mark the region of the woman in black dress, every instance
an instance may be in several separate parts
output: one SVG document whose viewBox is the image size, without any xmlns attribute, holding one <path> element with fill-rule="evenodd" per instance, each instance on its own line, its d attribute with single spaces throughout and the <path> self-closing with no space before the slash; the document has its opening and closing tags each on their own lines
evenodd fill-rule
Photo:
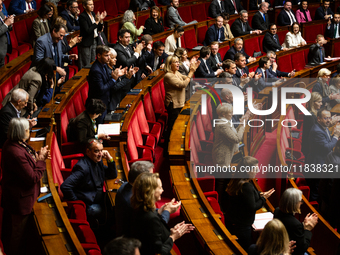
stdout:
<svg viewBox="0 0 340 255">
<path fill-rule="evenodd" d="M 164 32 L 163 20 L 160 13 L 160 9 L 156 6 L 153 6 L 150 10 L 150 18 L 148 18 L 145 22 L 145 26 L 144 33 L 142 34 L 146 34 L 153 35 L 159 33 Z"/>
</svg>

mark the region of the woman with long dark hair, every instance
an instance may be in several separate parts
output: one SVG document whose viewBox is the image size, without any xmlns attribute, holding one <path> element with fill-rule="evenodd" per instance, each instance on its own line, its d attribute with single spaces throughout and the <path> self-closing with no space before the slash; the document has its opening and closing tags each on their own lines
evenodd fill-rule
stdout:
<svg viewBox="0 0 340 255">
<path fill-rule="evenodd" d="M 41 36 L 47 33 L 50 33 L 50 27 L 49 29 L 48 19 L 53 16 L 53 10 L 49 5 L 45 4 L 41 6 L 41 8 L 37 11 L 38 16 L 33 22 L 33 28 L 34 34 L 33 45 L 34 45 L 37 39 Z"/>
</svg>

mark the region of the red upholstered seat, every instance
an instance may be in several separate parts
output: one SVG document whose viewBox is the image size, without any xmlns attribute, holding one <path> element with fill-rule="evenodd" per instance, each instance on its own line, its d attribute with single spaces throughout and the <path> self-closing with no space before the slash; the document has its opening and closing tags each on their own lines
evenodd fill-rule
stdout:
<svg viewBox="0 0 340 255">
<path fill-rule="evenodd" d="M 305 35 L 304 39 L 305 39 L 307 43 L 314 43 L 317 35 L 320 34 L 324 35 L 325 28 L 325 24 L 314 24 L 316 25 L 308 26 L 306 28 L 306 32 L 304 33 Z"/>
<path fill-rule="evenodd" d="M 279 38 L 280 45 L 282 45 L 285 40 L 286 35 L 288 32 L 288 30 L 284 30 L 282 31 L 278 31 L 277 34 Z"/>
<path fill-rule="evenodd" d="M 22 74 L 21 70 L 19 70 L 11 76 L 11 80 L 12 80 L 13 87 L 17 85 L 19 82 L 22 76 Z"/>
<path fill-rule="evenodd" d="M 202 116 L 200 112 L 201 111 L 198 111 L 196 117 L 196 122 L 199 138 L 201 142 L 206 143 L 212 143 L 214 135 L 214 133 L 213 132 L 205 131 L 204 128 L 202 120 Z"/>
<path fill-rule="evenodd" d="M 181 253 L 179 249 L 175 243 L 174 243 L 172 248 L 173 250 L 176 254 L 177 255 L 181 255 Z"/>
<path fill-rule="evenodd" d="M 143 146 L 137 146 L 135 142 L 134 133 L 131 127 L 131 126 L 128 127 L 127 144 L 127 154 L 129 162 L 129 164 L 131 164 L 136 161 L 141 160 L 149 161 L 153 162 L 153 157 L 152 150 Z"/>
<path fill-rule="evenodd" d="M 195 4 L 191 6 L 192 19 L 195 20 L 197 20 L 199 22 L 204 21 L 208 19 L 208 18 L 207 14 L 206 16 L 205 3 L 200 3 L 202 4 Z"/>
<path fill-rule="evenodd" d="M 188 23 L 192 21 L 193 19 L 192 17 L 191 6 L 184 6 L 177 8 L 177 9 L 179 13 L 179 14 L 183 20 L 184 22 Z"/>
<path fill-rule="evenodd" d="M 139 28 L 142 24 L 144 27 L 145 21 L 150 17 L 149 10 L 148 12 L 141 14 L 137 14 L 139 15 L 138 18 L 136 17 L 138 19 L 137 22 L 138 22 L 137 24 L 137 28 Z"/>
<path fill-rule="evenodd" d="M 171 199 L 169 198 L 162 197 L 160 201 L 156 201 L 156 208 L 160 208 L 165 204 L 171 202 Z M 172 219 L 176 217 L 180 216 L 180 211 L 181 207 L 179 207 L 179 209 L 175 212 L 170 215 L 170 219 Z"/>
<path fill-rule="evenodd" d="M 28 51 L 31 47 L 31 45 L 27 43 L 26 43 L 19 45 L 19 43 L 18 42 L 14 31 L 11 31 L 10 34 L 12 46 L 12 48 L 17 50 L 18 51 L 18 55 L 20 55 Z"/>
<path fill-rule="evenodd" d="M 122 1 L 118 0 L 120 1 L 116 1 L 118 12 L 119 14 L 123 14 L 127 9 L 128 11 L 129 5 L 129 1 Z"/>
<path fill-rule="evenodd" d="M 215 191 L 211 191 L 213 192 L 205 192 L 204 194 L 206 197 L 208 201 L 215 213 L 219 214 L 221 218 L 222 223 L 225 224 L 224 214 L 222 212 L 219 205 L 218 200 L 218 193 Z"/>
<path fill-rule="evenodd" d="M 25 20 L 27 30 L 29 35 L 32 36 L 34 35 L 33 26 L 33 22 L 38 16 L 39 15 L 35 15 L 26 19 Z M 28 41 L 23 41 L 30 44 L 31 44 L 32 38 L 30 37 Z"/>
<path fill-rule="evenodd" d="M 258 38 L 259 40 L 259 44 L 261 52 L 265 52 L 263 50 L 263 43 L 264 35 L 260 35 Z"/>
<path fill-rule="evenodd" d="M 16 49 L 12 49 L 12 53 L 10 54 L 8 53 L 6 54 L 7 62 L 8 63 L 15 59 L 17 56 L 18 58 L 18 51 Z"/>
<path fill-rule="evenodd" d="M 334 42 L 334 50 L 333 57 L 340 57 L 340 42 Z"/>
<path fill-rule="evenodd" d="M 148 148 L 152 151 L 153 157 L 154 155 L 154 150 L 156 146 L 156 139 L 154 136 L 150 136 L 147 134 L 143 134 L 143 133 L 140 128 L 139 121 L 137 114 L 137 113 L 132 116 L 130 121 L 129 128 L 131 127 L 132 132 L 134 137 L 135 143 L 137 146 L 145 146 L 143 147 Z"/>
<path fill-rule="evenodd" d="M 0 101 L 2 102 L 4 98 L 7 94 L 14 86 L 13 86 L 11 78 L 8 78 L 0 87 Z M 2 108 L 2 104 L 0 104 L 1 109 Z"/>
<path fill-rule="evenodd" d="M 108 28 L 109 30 L 109 42 L 112 43 L 116 43 L 118 39 L 117 34 L 119 30 L 120 26 L 120 23 L 119 22 L 115 22 L 117 23 L 110 24 Z"/>
<path fill-rule="evenodd" d="M 182 48 L 186 48 L 185 39 L 184 41 L 184 36 L 183 36 L 179 39 L 181 39 L 181 46 Z"/>
<path fill-rule="evenodd" d="M 105 10 L 106 10 L 108 15 L 112 17 L 114 17 L 118 16 L 118 11 L 116 3 L 116 1 L 104 0 L 104 2 Z"/>
<path fill-rule="evenodd" d="M 15 22 L 13 26 L 16 38 L 17 38 L 18 44 L 26 43 L 30 43 L 30 35 L 27 28 L 25 20 L 20 20 L 22 21 Z"/>
<path fill-rule="evenodd" d="M 80 220 L 87 221 L 86 208 L 86 206 L 84 202 L 79 200 L 80 201 L 67 201 L 67 206 L 68 204 L 67 210 L 67 214 L 69 219 Z"/>
<path fill-rule="evenodd" d="M 105 11 L 104 1 L 100 0 L 102 1 L 95 1 L 94 4 L 94 12 L 97 13 L 98 11 L 101 12 Z"/>
<path fill-rule="evenodd" d="M 256 52 L 261 51 L 259 43 L 258 37 L 255 37 L 251 38 L 244 40 L 244 49 L 246 53 L 250 56 L 253 56 L 254 51 Z"/>
<path fill-rule="evenodd" d="M 29 70 L 31 63 L 31 61 L 29 62 L 23 66 L 20 70 L 21 70 L 21 77 Z"/>
<path fill-rule="evenodd" d="M 152 103 L 154 110 L 154 112 L 157 114 L 155 115 L 165 113 L 166 111 L 164 103 L 164 98 L 162 95 L 162 90 L 161 85 L 164 89 L 164 85 L 162 86 L 160 82 L 159 82 L 151 88 L 151 95 Z"/>
<path fill-rule="evenodd" d="M 145 114 L 148 121 L 156 122 L 156 121 L 161 124 L 161 132 L 162 134 L 166 125 L 167 119 L 167 114 L 165 113 L 159 114 L 158 118 L 156 120 L 156 116 L 153 108 L 152 105 L 150 93 L 146 93 L 144 96 L 143 102 L 144 106 Z"/>
<path fill-rule="evenodd" d="M 295 53 L 294 52 L 293 58 L 292 56 L 293 59 L 292 63 L 293 67 L 296 71 L 300 71 L 300 70 L 304 69 L 305 65 L 306 65 L 304 51 L 299 51 Z"/>
<path fill-rule="evenodd" d="M 97 241 L 95 236 L 87 221 L 83 221 L 75 220 L 70 219 L 70 222 L 81 244 L 85 243 L 86 244 L 97 244 Z"/>
<path fill-rule="evenodd" d="M 184 35 L 183 38 L 184 36 L 185 45 L 187 49 L 192 49 L 198 45 L 196 37 L 196 32 L 194 26 L 192 29 L 185 31 Z"/>
<path fill-rule="evenodd" d="M 208 28 L 207 25 L 203 25 L 205 26 L 201 26 L 197 28 L 197 39 L 199 44 L 203 44 L 203 43 L 205 39 L 205 35 Z M 222 58 L 223 60 L 223 57 Z"/>
<path fill-rule="evenodd" d="M 291 72 L 293 70 L 292 63 L 292 58 L 291 60 L 292 55 L 290 54 L 288 55 L 283 56 L 279 58 L 278 59 L 278 64 L 280 71 L 287 72 Z"/>
</svg>

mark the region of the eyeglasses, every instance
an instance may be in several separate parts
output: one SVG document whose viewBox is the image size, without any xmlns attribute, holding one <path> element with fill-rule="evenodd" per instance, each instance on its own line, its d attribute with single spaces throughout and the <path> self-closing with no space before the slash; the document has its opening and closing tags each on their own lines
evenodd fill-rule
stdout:
<svg viewBox="0 0 340 255">
<path fill-rule="evenodd" d="M 74 7 L 72 7 L 70 8 L 77 9 L 80 7 L 76 6 Z"/>
<path fill-rule="evenodd" d="M 329 117 L 323 117 L 324 120 L 331 120 L 333 118 Z"/>
</svg>

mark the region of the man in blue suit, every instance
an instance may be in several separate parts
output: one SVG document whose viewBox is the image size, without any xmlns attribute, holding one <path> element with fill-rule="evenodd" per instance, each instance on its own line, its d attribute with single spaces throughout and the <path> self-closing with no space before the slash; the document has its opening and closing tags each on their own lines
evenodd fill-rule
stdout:
<svg viewBox="0 0 340 255">
<path fill-rule="evenodd" d="M 62 17 L 67 21 L 67 25 L 66 23 L 69 32 L 73 31 L 77 31 L 80 30 L 79 20 L 79 16 L 80 12 L 77 1 L 75 0 L 69 0 L 68 2 L 67 0 L 67 5 L 66 9 L 61 12 L 60 15 Z"/>
<path fill-rule="evenodd" d="M 330 7 L 330 0 L 325 0 L 323 4 L 323 6 L 318 7 L 315 13 L 315 15 L 314 19 L 317 20 L 328 19 L 332 19 L 332 18 L 334 14 Z"/>
<path fill-rule="evenodd" d="M 8 13 L 10 14 L 14 14 L 18 15 L 28 13 L 36 10 L 36 1 L 34 0 L 12 0 L 10 3 Z"/>
<path fill-rule="evenodd" d="M 195 72 L 195 77 L 198 78 L 214 78 L 216 77 L 224 71 L 221 69 L 219 69 L 214 72 L 211 67 L 209 60 L 211 52 L 211 50 L 209 46 L 204 46 L 200 51 L 200 58 L 198 59 L 201 62 L 199 66 Z"/>
<path fill-rule="evenodd" d="M 221 16 L 217 16 L 219 17 L 216 17 L 216 23 L 210 27 L 208 29 L 206 33 L 204 42 L 202 43 L 206 46 L 210 45 L 211 43 L 215 41 L 219 42 L 223 42 L 225 39 L 223 25 L 223 19 Z"/>
<path fill-rule="evenodd" d="M 261 57 L 259 61 L 259 67 L 257 68 L 256 73 L 261 75 L 260 79 L 258 81 L 257 87 L 256 85 L 254 89 L 256 91 L 254 92 L 259 92 L 263 90 L 266 87 L 270 87 L 274 86 L 284 80 L 281 80 L 276 78 L 272 78 L 269 72 L 269 69 L 271 65 L 271 63 L 268 57 Z"/>
<path fill-rule="evenodd" d="M 120 93 L 120 90 L 125 87 L 130 85 L 130 80 L 133 74 L 138 71 L 138 68 L 131 68 L 127 73 L 127 67 L 123 69 L 121 68 L 117 68 L 113 70 L 109 69 L 107 65 L 110 59 L 110 47 L 99 45 L 101 46 L 97 46 L 96 53 L 97 58 L 91 67 L 89 74 L 88 79 L 89 86 L 88 99 L 101 99 L 109 110 L 114 110 L 112 105 L 116 106 L 119 102 L 121 97 L 114 97 L 113 92 Z M 107 109 L 102 115 L 97 118 L 97 123 L 102 124 L 106 114 L 107 114 Z M 117 98 L 116 102 L 111 102 L 112 98 Z M 120 77 L 125 75 L 127 77 L 121 78 Z"/>
<path fill-rule="evenodd" d="M 65 199 L 72 201 L 81 200 L 86 204 L 86 208 L 88 220 L 92 223 L 94 219 L 101 220 L 105 220 L 105 198 L 103 190 L 104 180 L 107 179 L 115 179 L 117 176 L 117 172 L 114 160 L 108 151 L 104 150 L 101 142 L 96 139 L 90 139 L 87 144 L 86 155 L 78 161 L 78 163 L 73 167 L 71 175 L 66 179 L 60 187 L 64 195 Z M 103 163 L 102 158 L 107 159 L 107 167 Z"/>
<path fill-rule="evenodd" d="M 283 72 L 278 70 L 278 66 L 276 60 L 276 53 L 273 51 L 268 51 L 267 54 L 267 56 L 271 62 L 271 65 L 269 69 L 268 70 L 269 74 L 268 75 L 269 78 L 288 77 L 294 77 L 295 75 L 295 69 L 293 70 L 289 73 L 287 72 Z"/>
<path fill-rule="evenodd" d="M 317 114 L 317 123 L 314 124 L 310 131 L 308 144 L 309 152 L 304 162 L 311 167 L 314 165 L 316 169 L 318 164 L 324 164 L 327 156 L 334 148 L 340 136 L 340 130 L 337 125 L 334 129 L 334 135 L 332 136 L 328 128 L 330 127 L 331 123 L 331 112 L 325 109 L 320 109 Z M 318 197 L 318 193 L 319 179 L 306 179 L 308 184 L 310 188 L 310 201 L 316 201 Z"/>
<path fill-rule="evenodd" d="M 290 9 L 292 9 L 292 2 L 290 1 L 286 1 L 284 5 L 284 9 L 282 9 L 277 18 L 277 22 L 278 26 L 289 26 L 293 24 L 293 23 L 297 21 L 294 12 Z"/>
<path fill-rule="evenodd" d="M 244 55 L 246 58 L 246 63 L 251 63 L 256 61 L 256 58 L 250 56 L 244 51 L 243 46 L 243 42 L 242 38 L 236 38 L 234 41 L 234 45 L 228 50 L 224 57 L 223 61 L 229 59 L 236 61 L 235 60 L 235 55 L 236 53 L 240 53 Z"/>
<path fill-rule="evenodd" d="M 32 62 L 32 66 L 34 66 L 41 60 L 46 58 L 50 58 L 54 60 L 56 65 L 57 76 L 57 80 L 62 76 L 66 76 L 66 72 L 63 68 L 65 62 L 72 60 L 77 60 L 78 56 L 75 54 L 65 55 L 62 51 L 62 41 L 67 29 L 65 25 L 61 24 L 55 24 L 52 29 L 51 33 L 47 33 L 37 39 L 34 49 L 34 52 Z"/>
</svg>

